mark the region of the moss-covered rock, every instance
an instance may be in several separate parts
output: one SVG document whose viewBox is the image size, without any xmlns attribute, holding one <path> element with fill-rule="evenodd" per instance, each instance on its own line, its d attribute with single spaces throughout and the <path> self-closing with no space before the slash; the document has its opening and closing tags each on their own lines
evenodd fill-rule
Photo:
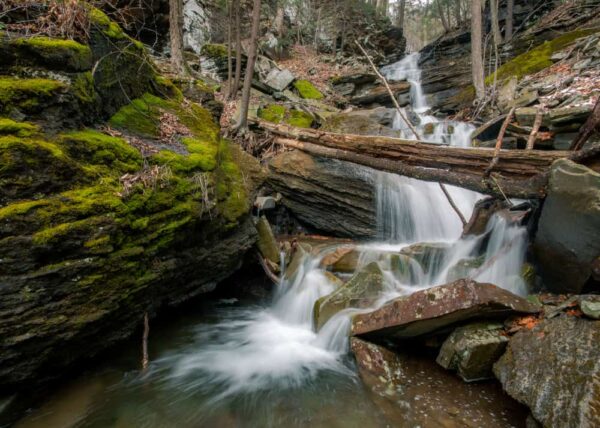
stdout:
<svg viewBox="0 0 600 428">
<path fill-rule="evenodd" d="M 226 45 L 222 44 L 204 44 L 201 49 L 201 55 L 208 57 L 212 59 L 220 59 L 227 58 L 227 49 Z"/>
<path fill-rule="evenodd" d="M 41 77 L 55 74 L 57 78 L 0 76 L 0 127 L 0 312 L 4 313 L 0 329 L 0 383 L 13 390 L 31 379 L 39 381 L 60 375 L 71 362 L 92 356 L 132 333 L 145 312 L 152 314 L 165 305 L 172 305 L 212 289 L 239 266 L 242 256 L 255 242 L 256 232 L 249 218 L 250 200 L 263 178 L 259 164 L 236 145 L 223 139 L 210 111 L 186 100 L 173 83 L 157 75 L 141 44 L 131 39 L 102 13 L 91 8 L 92 26 L 89 45 L 95 70 L 59 73 L 45 69 L 42 60 L 36 62 Z M 112 115 L 109 124 L 123 133 L 120 138 L 81 124 L 101 123 Z M 177 131 L 167 135 L 161 121 L 176 122 Z M 135 147 L 152 146 L 154 155 L 143 154 Z M 95 344 L 92 350 L 86 346 L 92 339 Z"/>
<path fill-rule="evenodd" d="M 90 47 L 72 40 L 68 40 L 56 39 L 42 36 L 9 38 L 0 36 L 0 51 L 2 58 L 0 61 L 0 65 L 5 66 L 35 66 L 41 64 L 46 68 L 53 70 L 61 70 L 75 72 L 92 70 L 92 53 Z"/>
<path fill-rule="evenodd" d="M 287 109 L 285 106 L 276 104 L 270 104 L 258 109 L 258 117 L 262 119 L 276 124 L 283 123 L 293 126 L 303 128 L 310 128 L 314 122 L 312 115 L 304 111 Z"/>
<path fill-rule="evenodd" d="M 324 98 L 323 94 L 310 82 L 307 80 L 297 80 L 292 84 L 297 91 L 300 97 L 306 99 L 314 99 L 318 100 Z"/>
</svg>

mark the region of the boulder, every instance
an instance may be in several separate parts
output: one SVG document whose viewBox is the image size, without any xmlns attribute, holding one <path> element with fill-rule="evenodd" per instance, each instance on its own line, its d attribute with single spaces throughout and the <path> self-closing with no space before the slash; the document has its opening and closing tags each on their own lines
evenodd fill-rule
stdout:
<svg viewBox="0 0 600 428">
<path fill-rule="evenodd" d="M 580 125 L 585 122 L 591 113 L 594 105 L 590 103 L 579 106 L 567 106 L 550 110 L 549 115 L 549 121 L 553 127 L 560 127 L 566 124 L 571 124 L 575 123 Z"/>
<path fill-rule="evenodd" d="M 482 266 L 485 260 L 485 256 L 482 256 L 474 258 L 467 258 L 459 260 L 456 264 L 449 269 L 446 279 L 446 281 L 451 282 L 463 278 L 468 278 L 478 269 Z"/>
<path fill-rule="evenodd" d="M 381 107 L 368 110 L 360 110 L 337 114 L 328 117 L 322 125 L 321 129 L 329 132 L 343 133 L 361 135 L 379 135 L 391 137 L 400 137 L 402 132 L 391 129 L 394 119 L 396 113 L 395 109 Z"/>
<path fill-rule="evenodd" d="M 367 308 L 374 304 L 383 290 L 384 282 L 383 274 L 377 263 L 373 262 L 368 265 L 357 273 L 343 286 L 329 295 L 323 297 L 315 302 L 313 313 L 315 327 L 318 330 L 334 315 L 344 309 L 351 308 Z"/>
<path fill-rule="evenodd" d="M 269 223 L 265 216 L 261 216 L 256 224 L 256 228 L 258 233 L 258 239 L 257 243 L 259 250 L 264 258 L 278 265 L 280 262 L 280 258 L 279 247 L 273 233 Z"/>
<path fill-rule="evenodd" d="M 355 315 L 352 322 L 351 335 L 377 338 L 398 339 L 416 337 L 443 329 L 457 323 L 471 319 L 486 318 L 502 319 L 516 313 L 535 313 L 539 311 L 537 307 L 526 300 L 492 284 L 478 283 L 472 280 L 460 279 L 451 284 L 434 287 L 392 300 L 380 308 L 369 313 Z"/>
<path fill-rule="evenodd" d="M 544 285 L 550 290 L 557 293 L 580 293 L 592 275 L 592 265 L 600 253 L 600 174 L 582 165 L 563 159 L 555 162 L 551 168 L 547 198 L 544 203 L 534 244 L 534 248 Z"/>
<path fill-rule="evenodd" d="M 503 325 L 499 323 L 488 322 L 486 323 L 477 323 L 458 328 L 452 332 L 444 342 L 436 360 L 444 368 L 457 371 L 461 378 L 467 382 L 493 378 L 492 366 L 503 354 L 509 339 L 503 334 Z"/>
<path fill-rule="evenodd" d="M 515 334 L 510 341 L 506 352 L 494 366 L 494 373 L 508 394 L 529 407 L 534 417 L 546 427 L 596 427 L 600 421 L 600 359 L 598 347 L 600 340 L 600 321 L 591 321 L 564 314 L 554 318 L 544 320 L 531 329 L 524 329 Z"/>
<path fill-rule="evenodd" d="M 393 102 L 386 88 L 382 85 L 371 87 L 354 94 L 350 100 L 350 103 L 359 106 L 379 105 L 389 107 L 393 107 Z M 397 97 L 403 94 L 409 93 L 411 86 L 409 82 L 401 81 L 402 82 L 391 83 L 390 88 L 393 94 Z"/>
<path fill-rule="evenodd" d="M 273 67 L 267 75 L 263 82 L 265 84 L 274 90 L 280 92 L 284 90 L 293 82 L 295 78 L 293 74 L 287 69 L 281 70 Z"/>
<path fill-rule="evenodd" d="M 579 304 L 580 308 L 584 315 L 588 317 L 596 320 L 600 320 L 600 296 L 582 296 L 579 300 Z"/>
<path fill-rule="evenodd" d="M 371 170 L 341 161 L 315 157 L 300 151 L 289 151 L 281 154 L 272 159 L 269 164 L 269 185 L 282 195 L 282 204 L 304 225 L 313 231 L 333 236 L 360 238 L 373 237 L 377 234 L 374 195 L 374 178 Z"/>
<path fill-rule="evenodd" d="M 467 384 L 456 376 L 440 367 L 435 362 L 419 353 L 413 353 L 414 348 L 397 352 L 357 338 L 350 338 L 350 344 L 362 382 L 370 393 L 370 397 L 385 416 L 387 423 L 374 426 L 409 427 L 490 427 L 521 426 L 527 415 L 527 409 L 505 395 L 498 383 L 486 382 Z"/>
</svg>

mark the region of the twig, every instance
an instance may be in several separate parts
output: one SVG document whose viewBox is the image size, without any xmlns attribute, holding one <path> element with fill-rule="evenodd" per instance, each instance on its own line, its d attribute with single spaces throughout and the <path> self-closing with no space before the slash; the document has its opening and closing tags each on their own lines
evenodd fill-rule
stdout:
<svg viewBox="0 0 600 428">
<path fill-rule="evenodd" d="M 526 150 L 532 150 L 534 147 L 538 132 L 542 123 L 543 115 L 543 109 L 538 107 L 533 127 L 526 146 Z"/>
<path fill-rule="evenodd" d="M 355 40 L 356 45 L 357 45 L 367 59 L 374 71 L 378 77 L 383 83 L 387 90 L 394 104 L 396 109 L 404 121 L 408 126 L 411 130 L 417 140 L 420 140 L 420 137 L 416 129 L 408 119 L 401 108 L 388 83 L 384 76 L 381 74 L 373 62 L 371 58 L 359 42 Z"/>
<path fill-rule="evenodd" d="M 149 319 L 147 311 L 144 315 L 144 324 L 143 339 L 142 348 L 143 352 L 142 367 L 143 370 L 147 370 L 149 364 L 148 347 L 149 325 Z"/>
<path fill-rule="evenodd" d="M 465 218 L 460 210 L 447 190 L 446 186 L 443 183 L 439 182 L 438 184 L 446 197 L 451 206 L 459 217 L 464 227 L 468 224 Z"/>
<path fill-rule="evenodd" d="M 497 140 L 492 161 L 484 173 L 484 177 L 489 177 L 490 174 L 497 164 L 498 164 L 500 152 L 502 145 L 504 136 L 506 132 L 508 126 L 517 107 L 512 107 L 505 120 L 502 126 L 499 134 Z"/>
</svg>

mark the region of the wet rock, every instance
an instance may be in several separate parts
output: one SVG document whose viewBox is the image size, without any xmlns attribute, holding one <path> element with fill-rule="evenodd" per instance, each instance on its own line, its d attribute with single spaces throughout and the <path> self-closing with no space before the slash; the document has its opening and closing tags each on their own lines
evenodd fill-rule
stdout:
<svg viewBox="0 0 600 428">
<path fill-rule="evenodd" d="M 405 255 L 415 260 L 420 264 L 424 271 L 433 273 L 436 268 L 440 266 L 446 254 L 450 247 L 450 245 L 445 243 L 417 243 L 404 248 L 400 252 L 400 254 Z"/>
<path fill-rule="evenodd" d="M 456 428 L 461 427 L 483 427 L 520 426 L 527 414 L 526 408 L 507 398 L 498 384 L 489 382 L 466 384 L 456 376 L 437 365 L 432 359 L 418 353 L 405 350 L 393 351 L 384 347 L 353 337 L 350 341 L 351 349 L 355 357 L 361 380 L 371 394 L 372 399 L 386 417 L 389 426 L 402 428 L 423 427 L 427 428 L 440 427 Z"/>
<path fill-rule="evenodd" d="M 322 268 L 329 269 L 335 272 L 351 273 L 355 271 L 358 260 L 359 254 L 355 246 L 339 246 L 332 252 L 324 256 L 320 264 Z"/>
<path fill-rule="evenodd" d="M 452 267 L 450 269 L 447 276 L 446 281 L 451 282 L 463 278 L 469 278 L 472 273 L 482 266 L 485 260 L 485 256 L 474 258 L 469 258 L 460 260 Z"/>
<path fill-rule="evenodd" d="M 503 333 L 503 325 L 499 323 L 487 323 L 478 323 L 458 328 L 450 334 L 442 346 L 436 361 L 443 367 L 450 370 L 456 370 L 463 380 L 467 382 L 485 379 L 493 378 L 492 366 L 504 352 L 509 339 Z"/>
<path fill-rule="evenodd" d="M 377 338 L 398 339 L 415 337 L 436 331 L 465 320 L 477 318 L 503 318 L 516 313 L 533 313 L 538 312 L 538 308 L 526 300 L 492 284 L 478 283 L 474 281 L 462 279 L 450 284 L 436 287 L 416 292 L 411 295 L 394 299 L 375 311 L 369 313 L 356 315 L 353 319 L 351 332 L 352 336 L 361 336 Z"/>
<path fill-rule="evenodd" d="M 486 230 L 489 222 L 493 215 L 501 210 L 506 208 L 507 205 L 505 201 L 493 198 L 485 198 L 478 201 L 475 205 L 473 213 L 469 221 L 463 231 L 463 236 L 475 235 L 474 236 L 483 234 Z"/>
<path fill-rule="evenodd" d="M 279 266 L 280 260 L 279 247 L 273 233 L 269 223 L 265 216 L 261 216 L 256 224 L 256 228 L 258 233 L 258 239 L 257 243 L 259 250 L 264 258 Z"/>
<path fill-rule="evenodd" d="M 393 103 L 387 90 L 383 84 L 357 92 L 350 100 L 350 103 L 355 105 L 362 106 L 379 105 L 389 107 L 393 107 Z M 390 83 L 390 88 L 393 94 L 397 97 L 410 91 L 410 83 L 405 82 Z"/>
<path fill-rule="evenodd" d="M 304 225 L 313 231 L 338 237 L 362 238 L 375 236 L 376 230 L 375 206 L 373 191 L 374 179 L 371 171 L 345 162 L 315 157 L 299 151 L 289 151 L 281 154 L 272 159 L 269 165 L 269 183 L 273 189 L 282 194 L 282 204 Z"/>
<path fill-rule="evenodd" d="M 300 267 L 310 253 L 312 249 L 308 244 L 303 243 L 299 243 L 294 249 L 292 254 L 291 259 L 285 271 L 285 278 L 290 279 L 294 278 Z"/>
<path fill-rule="evenodd" d="M 383 289 L 383 274 L 377 263 L 371 263 L 357 273 L 342 287 L 331 294 L 320 299 L 315 303 L 313 312 L 315 328 L 318 330 L 334 315 L 344 309 L 351 308 L 366 308 L 374 304 Z"/>
<path fill-rule="evenodd" d="M 558 160 L 553 165 L 550 175 L 548 194 L 542 212 L 534 245 L 534 249 L 539 265 L 539 271 L 546 287 L 556 293 L 570 292 L 577 293 L 581 292 L 592 274 L 592 264 L 600 253 L 600 174 L 582 165 L 576 164 L 568 160 Z"/>
<path fill-rule="evenodd" d="M 543 320 L 532 329 L 522 329 L 511 338 L 506 352 L 494 366 L 494 372 L 505 390 L 512 397 L 528 406 L 536 420 L 549 427 L 590 427 L 597 426 L 600 419 L 600 360 L 598 350 L 600 339 L 600 321 L 592 321 L 562 314 L 552 319 Z"/>
</svg>

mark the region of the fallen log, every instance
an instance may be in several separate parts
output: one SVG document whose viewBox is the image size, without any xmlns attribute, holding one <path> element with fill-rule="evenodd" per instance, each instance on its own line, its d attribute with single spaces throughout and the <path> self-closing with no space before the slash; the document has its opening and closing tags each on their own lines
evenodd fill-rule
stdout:
<svg viewBox="0 0 600 428">
<path fill-rule="evenodd" d="M 494 158 L 495 150 L 486 148 L 464 148 L 443 146 L 435 143 L 419 142 L 388 137 L 339 134 L 310 129 L 297 128 L 286 125 L 253 120 L 257 126 L 275 136 L 274 142 L 283 146 L 298 149 L 317 156 L 342 160 L 393 173 L 428 181 L 434 181 L 457 186 L 500 197 L 506 196 L 520 198 L 544 198 L 547 173 L 555 160 L 575 156 L 573 152 L 563 151 L 519 150 L 500 150 L 493 174 L 488 178 L 483 177 L 485 172 Z M 594 149 L 590 149 L 577 156 L 579 162 L 587 163 L 599 157 L 599 152 Z M 599 168 L 596 162 L 594 169 Z"/>
</svg>

